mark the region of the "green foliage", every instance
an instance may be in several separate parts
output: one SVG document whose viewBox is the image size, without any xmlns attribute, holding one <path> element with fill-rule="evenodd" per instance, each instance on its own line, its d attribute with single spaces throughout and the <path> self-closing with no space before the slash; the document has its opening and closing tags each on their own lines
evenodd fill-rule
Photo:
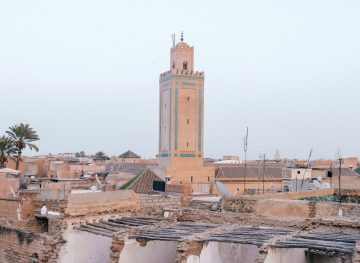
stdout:
<svg viewBox="0 0 360 263">
<path fill-rule="evenodd" d="M 11 139 L 5 136 L 1 136 L 0 139 L 0 168 L 4 168 L 6 163 L 8 162 L 8 159 L 13 157 L 13 156 L 16 152 L 15 148 Z"/>
<path fill-rule="evenodd" d="M 15 149 L 16 153 L 16 168 L 14 169 L 18 170 L 19 166 L 19 163 L 21 159 L 22 151 L 27 147 L 31 150 L 39 151 L 38 147 L 32 142 L 39 140 L 40 139 L 36 131 L 27 124 L 25 124 L 21 123 L 16 125 L 9 127 L 9 130 L 5 132 L 12 141 L 13 141 L 13 145 Z"/>
<path fill-rule="evenodd" d="M 110 159 L 104 152 L 100 151 L 96 153 L 93 157 L 93 159 L 97 161 L 104 160 L 110 160 Z"/>
</svg>

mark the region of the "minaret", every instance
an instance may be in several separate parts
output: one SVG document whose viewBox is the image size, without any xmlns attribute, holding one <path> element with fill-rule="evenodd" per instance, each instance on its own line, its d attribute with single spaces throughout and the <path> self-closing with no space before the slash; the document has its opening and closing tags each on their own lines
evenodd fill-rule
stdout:
<svg viewBox="0 0 360 263">
<path fill-rule="evenodd" d="M 160 120 L 159 125 L 159 165 L 167 168 L 167 176 L 172 177 L 171 181 L 193 181 L 202 177 L 199 173 L 195 174 L 185 170 L 203 167 L 204 107 L 204 72 L 199 72 L 194 70 L 194 48 L 190 46 L 184 41 L 183 34 L 181 34 L 181 41 L 176 44 L 173 38 L 173 45 L 170 51 L 170 69 L 160 75 L 160 107 L 159 116 Z"/>
</svg>

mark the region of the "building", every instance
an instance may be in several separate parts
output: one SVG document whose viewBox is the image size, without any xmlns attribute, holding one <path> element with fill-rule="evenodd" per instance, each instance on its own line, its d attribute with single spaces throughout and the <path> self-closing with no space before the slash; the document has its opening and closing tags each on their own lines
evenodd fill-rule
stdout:
<svg viewBox="0 0 360 263">
<path fill-rule="evenodd" d="M 11 196 L 18 190 L 20 183 L 20 171 L 8 168 L 2 168 L 4 169 L 0 169 L 0 197 L 6 197 Z"/>
<path fill-rule="evenodd" d="M 170 70 L 161 74 L 159 82 L 160 106 L 159 116 L 160 120 L 159 125 L 159 166 L 165 169 L 167 178 L 171 184 L 193 183 L 192 192 L 204 192 L 208 182 L 213 180 L 214 176 L 214 169 L 211 167 L 203 167 L 204 126 L 204 72 L 195 71 L 194 66 L 194 47 L 189 46 L 184 40 L 182 35 L 180 42 L 175 45 L 175 39 L 173 39 L 173 45 L 171 49 Z"/>
<path fill-rule="evenodd" d="M 133 152 L 129 150 L 128 151 L 118 156 L 119 161 L 122 163 L 136 163 L 140 162 L 141 158 L 140 156 Z"/>
</svg>

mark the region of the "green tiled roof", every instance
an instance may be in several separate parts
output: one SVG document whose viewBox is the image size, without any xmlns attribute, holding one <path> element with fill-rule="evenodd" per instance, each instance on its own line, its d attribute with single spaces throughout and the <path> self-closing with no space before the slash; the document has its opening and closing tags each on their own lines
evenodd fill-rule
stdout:
<svg viewBox="0 0 360 263">
<path fill-rule="evenodd" d="M 359 167 L 354 170 L 354 171 L 360 175 L 360 167 Z"/>
<path fill-rule="evenodd" d="M 119 154 L 119 158 L 140 158 L 140 156 L 129 150 L 128 151 L 120 155 Z"/>
</svg>

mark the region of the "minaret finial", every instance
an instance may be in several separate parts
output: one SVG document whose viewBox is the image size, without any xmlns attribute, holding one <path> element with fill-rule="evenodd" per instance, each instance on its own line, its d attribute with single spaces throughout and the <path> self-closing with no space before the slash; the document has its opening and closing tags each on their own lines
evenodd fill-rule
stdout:
<svg viewBox="0 0 360 263">
<path fill-rule="evenodd" d="M 181 31 L 181 40 L 180 38 L 181 42 L 183 42 L 184 38 L 183 37 L 183 31 Z"/>
</svg>

